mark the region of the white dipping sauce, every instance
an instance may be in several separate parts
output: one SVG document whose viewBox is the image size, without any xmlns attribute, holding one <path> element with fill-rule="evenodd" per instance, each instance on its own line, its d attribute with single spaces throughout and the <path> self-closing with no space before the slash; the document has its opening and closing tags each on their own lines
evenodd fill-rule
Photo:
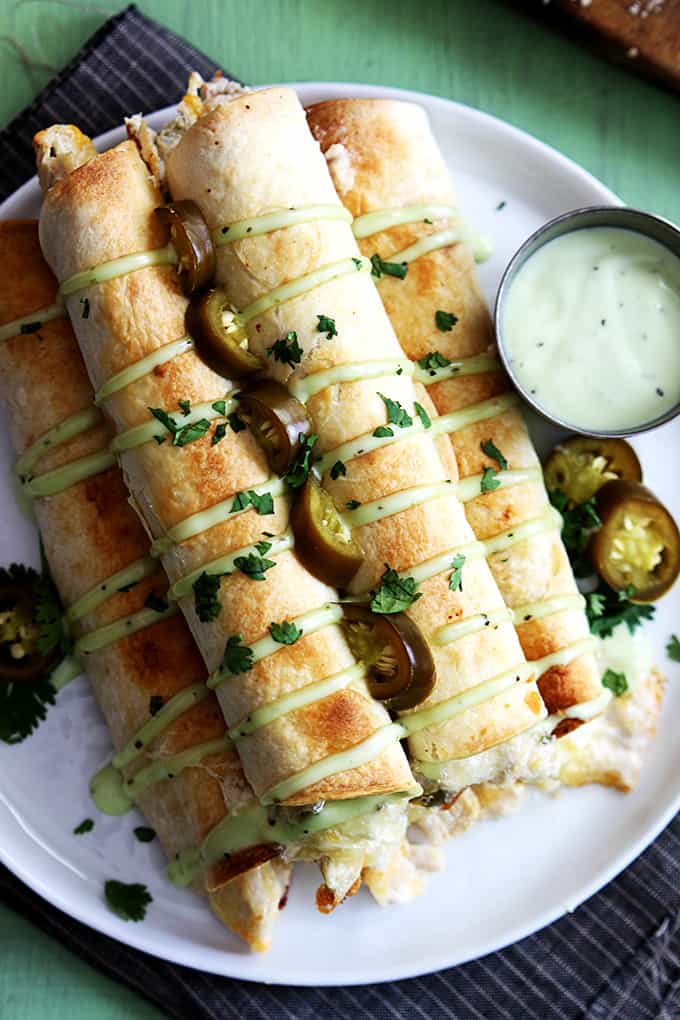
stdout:
<svg viewBox="0 0 680 1020">
<path fill-rule="evenodd" d="M 634 429 L 659 417 L 680 402 L 680 259 L 664 246 L 640 233 L 621 228 L 594 227 L 574 230 L 543 245 L 519 268 L 506 297 L 502 320 L 503 344 L 517 381 L 547 414 L 582 429 L 604 432 Z"/>
</svg>

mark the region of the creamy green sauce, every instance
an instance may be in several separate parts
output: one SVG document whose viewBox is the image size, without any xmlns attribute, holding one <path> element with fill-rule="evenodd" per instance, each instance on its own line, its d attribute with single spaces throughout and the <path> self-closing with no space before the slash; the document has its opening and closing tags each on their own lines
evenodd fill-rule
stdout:
<svg viewBox="0 0 680 1020">
<path fill-rule="evenodd" d="M 250 505 L 240 510 L 231 511 L 237 494 L 235 494 L 205 510 L 201 511 L 189 516 L 169 530 L 166 535 L 152 542 L 151 551 L 152 555 L 162 555 L 170 549 L 173 545 L 181 543 L 220 524 L 252 509 Z M 260 496 L 269 492 L 273 498 L 283 495 L 287 492 L 286 484 L 279 477 L 272 477 L 254 486 L 247 491 L 253 491 Z"/>
<path fill-rule="evenodd" d="M 443 646 L 453 642 L 471 634 L 477 633 L 487 628 L 494 628 L 504 623 L 511 622 L 512 618 L 509 610 L 504 607 L 473 615 L 442 627 L 433 634 L 432 639 L 435 644 Z"/>
<path fill-rule="evenodd" d="M 204 683 L 195 683 L 183 689 L 169 701 L 163 705 L 159 711 L 148 719 L 136 732 L 118 753 L 113 756 L 112 763 L 114 768 L 121 770 L 126 767 L 138 757 L 140 753 L 162 734 L 167 727 L 181 715 L 198 703 L 209 697 L 210 693 Z"/>
<path fill-rule="evenodd" d="M 194 582 L 204 573 L 211 575 L 217 574 L 222 575 L 230 574 L 236 569 L 235 564 L 236 558 L 250 554 L 260 555 L 253 542 L 247 546 L 237 549 L 232 552 L 207 563 L 176 581 L 170 590 L 169 595 L 170 599 L 178 599 L 191 593 Z M 279 535 L 266 539 L 270 546 L 265 555 L 268 559 L 294 547 L 294 537 L 292 531 L 288 529 Z"/>
<path fill-rule="evenodd" d="M 367 675 L 364 663 L 356 663 L 340 672 L 290 693 L 254 711 L 245 719 L 230 729 L 229 737 L 236 742 L 248 736 L 291 712 L 315 703 L 349 686 Z"/>
<path fill-rule="evenodd" d="M 359 527 L 379 521 L 414 507 L 456 494 L 456 487 L 450 480 L 427 485 L 417 486 L 394 493 L 377 500 L 366 503 L 351 511 L 342 512 L 342 518 L 349 527 Z"/>
<path fill-rule="evenodd" d="M 449 365 L 426 369 L 416 365 L 414 373 L 415 380 L 427 386 L 450 378 L 501 370 L 502 366 L 497 356 L 490 353 L 483 353 L 478 355 L 452 360 Z"/>
<path fill-rule="evenodd" d="M 76 484 L 88 478 L 107 470 L 116 464 L 116 459 L 113 453 L 108 450 L 104 450 L 83 457 L 60 467 L 47 472 L 31 480 L 23 487 L 26 494 L 31 498 L 40 498 L 55 495 Z"/>
<path fill-rule="evenodd" d="M 110 396 L 150 373 L 155 368 L 195 348 L 193 338 L 187 336 L 174 341 L 161 347 L 112 376 L 95 394 L 94 401 L 95 405 L 99 405 L 106 401 Z"/>
<path fill-rule="evenodd" d="M 321 811 L 301 813 L 297 819 L 290 821 L 283 817 L 270 817 L 267 807 L 258 803 L 238 814 L 228 815 L 211 831 L 200 846 L 183 851 L 169 864 L 167 871 L 169 880 L 175 885 L 184 886 L 191 884 L 201 871 L 227 854 L 233 854 L 249 846 L 264 843 L 294 844 L 304 842 L 318 833 L 339 827 L 349 820 L 381 810 L 384 805 L 419 795 L 423 790 L 418 786 L 392 794 L 371 796 L 326 802 Z"/>
<path fill-rule="evenodd" d="M 384 231 L 394 226 L 430 220 L 434 221 L 459 217 L 459 212 L 456 207 L 439 204 L 418 204 L 409 206 L 384 209 L 365 214 L 354 219 L 352 228 L 356 239 L 362 239 Z"/>
<path fill-rule="evenodd" d="M 217 247 L 226 245 L 243 238 L 263 235 L 283 228 L 316 221 L 331 220 L 340 220 L 348 223 L 352 223 L 352 215 L 346 208 L 339 204 L 333 205 L 312 205 L 282 210 L 235 222 L 214 231 L 212 235 L 213 242 Z"/>
<path fill-rule="evenodd" d="M 553 507 L 549 505 L 541 516 L 523 522 L 504 532 L 486 539 L 483 543 L 487 556 L 506 550 L 519 543 L 548 531 L 560 529 L 562 524 L 562 519 L 560 515 Z"/>
<path fill-rule="evenodd" d="M 530 257 L 514 279 L 507 296 L 502 322 L 505 349 L 515 375 L 532 399 L 550 415 L 587 431 L 630 430 L 665 414 L 680 401 L 680 259 L 664 246 L 634 231 L 604 226 L 575 230 L 545 244 Z"/>
<path fill-rule="evenodd" d="M 312 633 L 337 622 L 342 618 L 342 608 L 336 604 L 328 604 L 296 617 L 291 622 L 306 634 Z M 256 641 L 250 646 L 253 653 L 253 664 L 268 656 L 274 654 L 287 646 L 275 641 L 268 635 Z M 208 680 L 208 687 L 214 689 L 234 675 L 226 669 L 220 669 L 211 674 Z"/>
<path fill-rule="evenodd" d="M 407 359 L 391 359 L 339 364 L 329 369 L 302 377 L 291 379 L 287 385 L 292 395 L 303 403 L 324 389 L 343 382 L 352 382 L 383 378 L 397 374 L 414 376 L 414 364 Z"/>
<path fill-rule="evenodd" d="M 200 419 L 205 419 L 209 421 L 224 417 L 237 408 L 237 402 L 227 394 L 223 397 L 192 406 L 189 414 L 184 415 L 180 410 L 169 412 L 180 427 L 195 423 Z M 110 447 L 113 452 L 118 453 L 135 448 L 153 440 L 154 436 L 158 434 L 169 437 L 170 433 L 166 430 L 164 425 L 153 416 L 149 421 L 133 427 L 117 435 L 113 440 Z M 225 409 L 222 413 L 214 409 L 213 404 L 222 399 L 225 401 Z"/>
<path fill-rule="evenodd" d="M 158 570 L 159 566 L 157 559 L 151 556 L 147 556 L 136 561 L 110 576 L 91 589 L 68 607 L 63 615 L 70 624 L 92 612 L 117 592 L 138 582 Z"/>
<path fill-rule="evenodd" d="M 176 606 L 171 605 L 165 610 L 160 612 L 150 608 L 146 607 L 133 614 L 119 619 L 109 624 L 96 629 L 82 636 L 75 643 L 73 652 L 77 655 L 89 654 L 97 651 L 175 614 L 178 610 Z"/>
<path fill-rule="evenodd" d="M 358 256 L 344 259 L 321 267 L 274 289 L 246 307 L 236 315 L 236 322 L 243 326 L 281 304 L 310 291 L 330 281 L 361 271 L 372 271 L 371 260 Z"/>
<path fill-rule="evenodd" d="M 463 226 L 451 227 L 423 237 L 408 247 L 389 256 L 388 261 L 403 264 L 408 264 L 423 256 L 440 249 L 461 243 L 466 243 L 471 247 L 474 258 L 477 263 L 485 262 L 492 255 L 492 247 L 489 240 L 483 236 L 469 231 Z M 379 282 L 388 277 L 381 277 Z"/>
<path fill-rule="evenodd" d="M 75 413 L 55 426 L 33 443 L 18 459 L 16 463 L 16 471 L 22 481 L 28 481 L 32 476 L 33 470 L 41 459 L 54 447 L 71 439 L 87 431 L 102 421 L 101 413 L 93 406 Z"/>
<path fill-rule="evenodd" d="M 572 593 L 565 595 L 559 595 L 522 605 L 511 610 L 513 622 L 516 627 L 528 622 L 561 612 L 571 610 L 583 610 L 585 606 L 585 600 L 583 596 L 577 593 Z"/>
<path fill-rule="evenodd" d="M 53 305 L 40 309 L 0 326 L 0 342 L 22 333 L 22 327 L 34 327 L 37 323 L 41 326 L 45 323 L 59 317 L 65 316 L 66 312 L 63 302 L 55 302 Z M 31 329 L 30 332 L 37 332 L 38 330 Z"/>
<path fill-rule="evenodd" d="M 91 269 L 82 271 L 75 274 L 63 281 L 58 292 L 58 297 L 63 298 L 71 295 L 89 286 L 103 283 L 150 266 L 158 266 L 173 265 L 177 263 L 177 254 L 171 244 L 163 248 L 130 254 L 99 264 Z"/>
<path fill-rule="evenodd" d="M 542 469 L 538 465 L 534 468 L 497 471 L 493 479 L 500 484 L 493 491 L 531 482 L 543 481 Z M 467 502 L 481 495 L 481 487 L 483 475 L 468 476 L 457 483 L 456 490 L 460 502 Z"/>
<path fill-rule="evenodd" d="M 477 541 L 457 546 L 414 566 L 408 570 L 402 572 L 402 576 L 412 577 L 419 584 L 436 576 L 446 570 L 453 570 L 452 561 L 454 557 L 464 555 L 466 562 L 486 556 L 484 544 Z"/>
<path fill-rule="evenodd" d="M 54 689 L 58 692 L 68 685 L 75 678 L 83 673 L 83 666 L 79 659 L 73 655 L 69 655 L 64 658 L 53 671 L 50 677 L 50 683 Z"/>
</svg>

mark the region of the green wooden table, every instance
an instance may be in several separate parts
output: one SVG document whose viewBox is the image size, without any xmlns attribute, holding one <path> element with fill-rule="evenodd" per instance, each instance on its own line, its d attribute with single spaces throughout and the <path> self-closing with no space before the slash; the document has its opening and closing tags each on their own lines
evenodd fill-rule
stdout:
<svg viewBox="0 0 680 1020">
<path fill-rule="evenodd" d="M 680 221 L 678 99 L 601 62 L 497 0 L 430 0 L 419 4 L 409 0 L 372 0 L 362 4 L 339 0 L 207 0 L 194 4 L 179 0 L 138 0 L 139 6 L 251 83 L 291 80 L 341 80 L 403 86 L 455 99 L 499 116 L 560 149 L 599 177 L 627 202 Z M 0 1016 L 5 1020 L 152 1020 L 158 1012 L 95 973 L 35 929 L 0 906 Z M 0 0 L 0 125 L 16 114 L 105 18 L 106 2 L 71 6 L 48 0 Z"/>
</svg>

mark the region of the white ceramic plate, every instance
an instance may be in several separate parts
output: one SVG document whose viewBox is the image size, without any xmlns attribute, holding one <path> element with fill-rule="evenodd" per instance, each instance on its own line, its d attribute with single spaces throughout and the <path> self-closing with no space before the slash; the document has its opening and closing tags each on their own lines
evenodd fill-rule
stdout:
<svg viewBox="0 0 680 1020">
<path fill-rule="evenodd" d="M 82 678 L 64 692 L 35 736 L 17 747 L 0 746 L 0 859 L 37 892 L 68 913 L 116 939 L 166 959 L 223 975 L 267 982 L 303 985 L 357 984 L 409 977 L 461 963 L 516 941 L 571 910 L 610 880 L 646 847 L 680 807 L 680 747 L 673 721 L 680 713 L 680 668 L 666 659 L 663 645 L 678 622 L 678 593 L 659 604 L 655 622 L 648 630 L 659 660 L 671 677 L 658 736 L 636 793 L 626 796 L 598 788 L 570 791 L 555 799 L 534 794 L 516 816 L 480 825 L 449 846 L 447 870 L 433 877 L 424 896 L 411 905 L 382 910 L 363 892 L 328 919 L 315 912 L 313 894 L 318 878 L 315 868 L 299 869 L 270 954 L 254 957 L 223 929 L 196 896 L 173 888 L 164 880 L 162 854 L 156 845 L 140 845 L 131 833 L 139 818 L 110 819 L 97 815 L 88 798 L 88 778 L 110 753 L 108 735 Z M 339 96 L 386 97 L 416 101 L 425 107 L 451 167 L 468 219 L 495 240 L 495 255 L 482 269 L 483 283 L 490 301 L 506 262 L 520 243 L 544 221 L 575 206 L 616 202 L 616 197 L 585 171 L 528 135 L 477 111 L 437 98 L 391 89 L 341 84 L 297 85 L 303 103 Z M 635 441 L 649 483 L 680 517 L 680 478 L 668 469 L 668 450 L 680 447 L 680 420 Z M 36 560 L 36 534 L 16 509 L 8 483 L 0 491 L 0 562 Z M 147 883 L 155 899 L 143 924 L 124 923 L 108 912 L 101 895 L 105 879 Z M 38 215 L 40 191 L 32 180 L 0 208 L 1 218 Z M 0 429 L 0 472 L 9 479 L 12 458 L 4 429 Z M 78 838 L 71 829 L 87 816 L 97 817 L 94 832 Z M 534 433 L 541 447 L 555 438 L 542 426 Z M 102 148 L 120 141 L 121 130 L 102 137 Z M 157 126 L 169 115 L 167 110 L 149 118 Z"/>
</svg>

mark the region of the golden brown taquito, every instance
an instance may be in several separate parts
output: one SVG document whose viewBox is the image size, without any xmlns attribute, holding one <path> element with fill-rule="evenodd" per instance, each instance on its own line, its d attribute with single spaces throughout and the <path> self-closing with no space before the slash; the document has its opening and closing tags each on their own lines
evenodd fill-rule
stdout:
<svg viewBox="0 0 680 1020">
<path fill-rule="evenodd" d="M 339 196 L 354 217 L 379 210 L 431 204 L 454 206 L 458 203 L 444 160 L 422 109 L 414 104 L 385 100 L 340 99 L 317 104 L 308 110 L 309 124 L 327 159 Z M 467 243 L 458 243 L 420 256 L 409 265 L 406 279 L 383 278 L 378 290 L 405 352 L 415 361 L 437 350 L 449 360 L 471 357 L 490 350 L 493 340 L 490 318 L 477 283 L 472 252 Z M 490 438 L 506 459 L 510 470 L 536 468 L 535 479 L 483 493 L 465 503 L 466 514 L 476 536 L 483 540 L 546 514 L 548 503 L 538 459 L 520 411 L 512 407 L 501 414 L 453 432 L 450 437 L 461 479 L 481 474 L 485 468 L 499 465 L 480 448 Z M 556 525 L 489 557 L 489 565 L 507 605 L 514 610 L 560 596 L 577 594 L 577 586 Z M 588 637 L 588 624 L 583 610 L 577 605 L 535 618 L 530 608 L 517 623 L 517 630 L 526 658 L 531 661 L 567 648 Z M 600 679 L 593 654 L 587 653 L 545 670 L 538 682 L 549 712 L 558 712 L 599 695 Z M 459 410 L 508 391 L 508 379 L 500 371 L 486 371 L 459 375 L 427 387 L 439 414 Z M 385 259 L 447 225 L 447 220 L 394 225 L 360 241 L 361 250 L 369 256 L 377 252 Z M 449 331 L 439 330 L 434 317 L 438 310 L 453 313 L 457 321 Z"/>
<path fill-rule="evenodd" d="M 376 359 L 404 357 L 368 272 L 360 272 L 350 260 L 359 254 L 348 223 L 319 214 L 312 221 L 218 246 L 217 277 L 234 308 L 242 310 L 281 285 L 345 258 L 349 271 L 251 318 L 247 325 L 249 347 L 263 356 L 269 375 L 290 386 L 336 366 Z M 231 223 L 297 207 L 339 206 L 330 175 L 309 131 L 299 101 L 291 89 L 273 88 L 218 102 L 188 130 L 166 160 L 171 197 L 197 201 L 216 236 Z M 512 625 L 485 628 L 446 646 L 433 641 L 433 633 L 453 620 L 501 607 L 503 602 L 484 559 L 471 557 L 463 569 L 463 590 L 450 590 L 450 555 L 474 538 L 460 503 L 448 489 L 437 496 L 354 528 L 365 559 L 349 588 L 359 594 L 377 586 L 386 564 L 405 575 L 425 562 L 445 555 L 445 560 L 419 586 L 420 597 L 408 611 L 430 641 L 438 672 L 435 690 L 419 709 L 443 702 L 496 676 L 524 665 L 524 657 Z M 391 374 L 368 380 L 360 369 L 352 380 L 331 383 L 307 400 L 307 412 L 318 439 L 314 452 L 332 462 L 334 449 L 362 435 L 369 449 L 356 451 L 343 462 L 345 473 L 323 469 L 323 483 L 341 509 L 350 501 L 375 502 L 418 485 L 444 483 L 455 476 L 455 463 L 447 440 L 433 441 L 426 431 L 399 438 L 399 426 L 392 427 L 398 442 L 376 443 L 372 432 L 386 425 L 386 397 L 396 402 L 417 422 L 414 401 L 430 407 L 427 396 L 405 375 Z M 410 750 L 416 760 L 435 761 L 478 755 L 533 725 L 545 712 L 532 679 L 525 673 L 513 688 L 411 737 Z M 293 369 L 266 356 L 267 348 L 294 330 L 303 355 Z M 333 319 L 336 333 L 321 330 L 320 315 Z M 489 759 L 487 779 L 495 775 L 498 763 Z"/>
<path fill-rule="evenodd" d="M 123 568 L 149 554 L 149 541 L 129 502 L 119 467 L 111 467 L 51 496 L 34 500 L 34 508 L 46 556 L 63 603 L 67 606 Z M 157 695 L 166 703 L 185 687 L 206 680 L 205 668 L 189 630 L 179 614 L 157 622 L 84 657 L 84 665 L 117 749 L 125 745 L 150 715 L 150 699 Z M 37 332 L 17 335 L 0 343 L 0 397 L 6 408 L 11 440 L 18 455 L 67 417 L 92 406 L 93 393 L 67 316 L 45 322 Z M 156 831 L 168 857 L 199 843 L 229 810 L 239 809 L 253 799 L 235 752 L 226 746 L 173 778 L 155 784 L 140 796 L 139 805 Z M 206 874 L 200 884 L 217 916 L 255 949 L 266 949 L 289 877 L 289 867 L 277 859 L 223 886 L 213 874 Z M 0 251 L 3 267 L 0 283 L 0 326 L 54 303 L 57 284 L 41 254 L 36 221 L 0 222 Z M 214 695 L 180 715 L 144 752 L 131 769 L 225 735 L 225 726 Z M 161 566 L 127 592 L 117 592 L 72 626 L 75 637 L 140 610 L 151 591 L 162 597 L 168 586 Z M 111 428 L 103 421 L 47 454 L 37 466 L 35 476 L 106 447 L 112 438 Z"/>
</svg>

